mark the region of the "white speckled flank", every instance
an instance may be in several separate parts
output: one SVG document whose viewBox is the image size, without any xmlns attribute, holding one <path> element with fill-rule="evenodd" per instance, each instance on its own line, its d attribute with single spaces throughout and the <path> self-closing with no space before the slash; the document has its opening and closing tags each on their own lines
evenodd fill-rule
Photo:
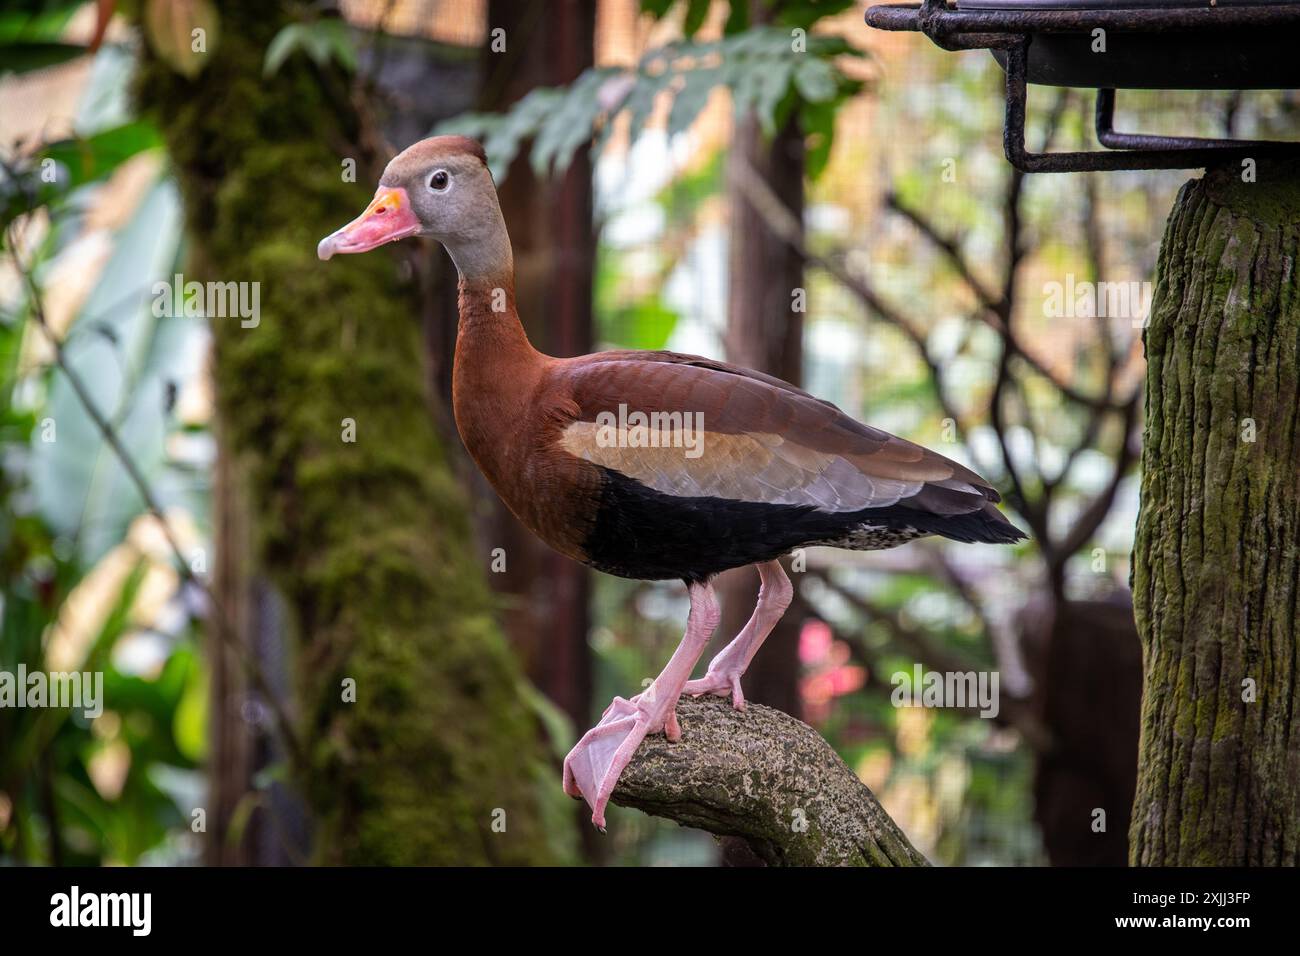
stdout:
<svg viewBox="0 0 1300 956">
<path fill-rule="evenodd" d="M 932 532 L 925 532 L 912 527 L 892 528 L 864 523 L 848 534 L 839 538 L 813 542 L 817 545 L 863 551 L 890 549 L 921 537 L 929 536 Z"/>
</svg>

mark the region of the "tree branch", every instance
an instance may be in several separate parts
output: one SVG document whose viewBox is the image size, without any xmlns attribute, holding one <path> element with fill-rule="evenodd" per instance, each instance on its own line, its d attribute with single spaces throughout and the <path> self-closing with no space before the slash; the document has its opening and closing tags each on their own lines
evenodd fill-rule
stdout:
<svg viewBox="0 0 1300 956">
<path fill-rule="evenodd" d="M 740 837 L 764 863 L 782 866 L 923 866 L 928 865 L 872 794 L 817 732 L 805 724 L 772 708 L 751 704 L 741 713 L 725 699 L 708 696 L 678 702 L 678 715 L 683 735 L 679 743 L 670 743 L 661 735 L 647 737 L 623 774 L 613 794 L 614 802 L 718 835 Z"/>
<path fill-rule="evenodd" d="M 944 253 L 962 280 L 980 302 L 981 307 L 998 316 L 1002 315 L 1004 307 L 998 296 L 991 291 L 976 274 L 974 269 L 962 252 L 958 240 L 954 237 L 945 235 L 921 212 L 906 205 L 897 193 L 891 191 L 885 194 L 884 205 L 903 217 L 927 239 Z"/>
</svg>

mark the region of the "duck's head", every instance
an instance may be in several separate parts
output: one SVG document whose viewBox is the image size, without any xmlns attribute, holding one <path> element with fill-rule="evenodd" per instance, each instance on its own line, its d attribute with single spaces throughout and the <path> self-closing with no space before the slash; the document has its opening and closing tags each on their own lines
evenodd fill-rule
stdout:
<svg viewBox="0 0 1300 956">
<path fill-rule="evenodd" d="M 463 136 L 439 136 L 417 142 L 392 159 L 384 171 L 373 200 L 359 217 L 320 241 L 317 250 L 320 259 L 327 260 L 336 254 L 365 252 L 386 243 L 417 235 L 435 238 L 447 248 L 463 277 L 492 273 L 510 265 L 510 251 L 493 180 L 481 144 Z"/>
</svg>

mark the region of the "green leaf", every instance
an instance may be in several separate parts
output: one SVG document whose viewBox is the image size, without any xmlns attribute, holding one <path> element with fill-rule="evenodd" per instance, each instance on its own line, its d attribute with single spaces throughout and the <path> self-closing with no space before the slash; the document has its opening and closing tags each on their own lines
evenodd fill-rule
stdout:
<svg viewBox="0 0 1300 956">
<path fill-rule="evenodd" d="M 0 75 L 11 73 L 20 74 L 53 66 L 76 58 L 85 54 L 88 50 L 83 46 L 49 41 L 31 42 L 0 43 Z"/>
<path fill-rule="evenodd" d="M 263 66 L 263 75 L 268 77 L 275 74 L 283 63 L 299 46 L 302 42 L 301 35 L 303 24 L 293 23 L 282 28 L 273 38 L 266 50 Z"/>
<path fill-rule="evenodd" d="M 351 73 L 356 67 L 356 50 L 346 24 L 337 18 L 326 18 L 306 23 L 292 23 L 282 28 L 268 45 L 263 64 L 263 74 L 268 77 L 275 74 L 289 57 L 300 49 L 319 67 L 327 67 L 332 60 Z"/>
<path fill-rule="evenodd" d="M 604 84 L 619 71 L 610 69 L 593 69 L 585 71 L 560 98 L 558 107 L 544 116 L 533 147 L 531 163 L 539 175 L 549 174 L 553 168 L 567 168 L 577 150 L 590 139 L 600 111 L 599 93 Z"/>
<path fill-rule="evenodd" d="M 18 74 L 46 68 L 80 57 L 88 52 L 86 46 L 64 43 L 61 39 L 70 18 L 82 4 L 73 0 L 36 4 L 32 9 L 11 9 L 0 11 L 0 75 L 12 73 Z"/>
<path fill-rule="evenodd" d="M 661 19 L 667 14 L 673 5 L 674 0 L 641 0 L 641 10 L 657 20 Z"/>
<path fill-rule="evenodd" d="M 138 121 L 111 128 L 89 136 L 62 140 L 49 144 L 11 178 L 0 180 L 0 229 L 4 228 L 17 217 L 54 202 L 81 186 L 109 175 L 126 160 L 140 152 L 160 146 L 161 141 L 155 126 L 145 121 Z"/>
<path fill-rule="evenodd" d="M 775 61 L 761 74 L 755 111 L 764 130 L 769 136 L 773 134 L 777 126 L 777 108 L 789 90 L 791 77 L 794 71 L 794 64 L 788 61 Z"/>
<path fill-rule="evenodd" d="M 820 177 L 828 164 L 833 144 L 836 106 L 831 102 L 806 102 L 800 110 L 800 124 L 805 136 L 805 172 L 809 179 L 814 181 Z"/>
<path fill-rule="evenodd" d="M 738 57 L 723 62 L 723 80 L 731 91 L 734 111 L 737 116 L 744 115 L 752 110 L 758 99 L 760 84 L 760 74 L 748 67 L 746 60 Z"/>
<path fill-rule="evenodd" d="M 493 130 L 484 144 L 496 174 L 500 162 L 502 175 L 507 170 L 520 149 L 523 142 L 535 136 L 545 121 L 560 108 L 565 92 L 552 88 L 538 88 L 531 91 L 508 113 L 503 117 L 504 121 Z"/>
<path fill-rule="evenodd" d="M 710 5 L 710 0 L 689 0 L 683 27 L 684 35 L 688 38 L 693 38 L 703 24 L 707 16 Z"/>
<path fill-rule="evenodd" d="M 626 347 L 645 350 L 656 350 L 664 348 L 676 327 L 680 317 L 678 313 L 664 305 L 658 296 L 651 296 L 622 311 L 618 317 Z"/>
<path fill-rule="evenodd" d="M 482 139 L 495 175 L 500 179 L 524 144 L 532 139 L 531 164 L 540 175 L 565 170 L 580 146 L 593 139 L 602 144 L 620 115 L 627 114 L 630 139 L 637 140 L 661 95 L 673 97 L 667 125 L 670 137 L 688 128 L 707 103 L 713 89 L 724 85 L 730 89 L 737 115 L 755 112 L 769 136 L 804 102 L 838 105 L 862 85 L 844 75 L 833 59 L 843 55 L 864 55 L 837 36 L 810 36 L 804 53 L 793 51 L 789 32 L 774 26 L 746 30 L 711 42 L 677 41 L 646 52 L 634 70 L 590 69 L 566 88 L 536 88 L 505 113 L 495 117 L 469 114 L 439 125 L 434 133 L 457 132 Z M 603 92 L 614 78 L 628 81 L 628 88 L 608 102 Z M 708 4 L 693 4 L 688 12 L 698 17 Z"/>
<path fill-rule="evenodd" d="M 142 120 L 125 124 L 85 137 L 62 140 L 48 145 L 41 153 L 41 158 L 49 158 L 65 167 L 70 177 L 69 187 L 73 188 L 108 175 L 126 160 L 143 151 L 161 146 L 161 138 L 156 127 L 150 122 Z"/>
<path fill-rule="evenodd" d="M 686 130 L 694 121 L 705 106 L 714 88 L 719 84 L 722 72 L 720 68 L 694 70 L 687 74 L 684 85 L 674 98 L 668 121 L 668 133 L 670 137 Z"/>
<path fill-rule="evenodd" d="M 0 44 L 29 43 L 59 39 L 73 14 L 84 5 L 82 0 L 46 0 L 40 3 L 28 4 L 29 9 L 13 8 L 0 11 Z"/>
<path fill-rule="evenodd" d="M 783 0 L 777 11 L 777 22 L 783 26 L 808 30 L 819 20 L 836 15 L 853 6 L 853 0 Z"/>
<path fill-rule="evenodd" d="M 749 0 L 730 0 L 730 9 L 728 18 L 724 26 L 724 35 L 731 36 L 746 30 L 749 26 Z"/>
<path fill-rule="evenodd" d="M 346 22 L 340 19 L 331 18 L 320 21 L 318 29 L 323 35 L 327 37 L 335 60 L 345 69 L 349 72 L 355 72 L 357 65 L 357 59 L 356 48 Z"/>
<path fill-rule="evenodd" d="M 176 71 L 190 79 L 194 79 L 207 63 L 208 55 L 215 50 L 218 39 L 219 16 L 211 0 L 146 0 L 144 15 L 145 34 L 150 46 L 159 57 Z"/>
<path fill-rule="evenodd" d="M 801 96 L 809 102 L 822 102 L 832 99 L 838 91 L 835 69 L 830 62 L 819 58 L 804 57 L 796 69 L 794 77 L 796 86 Z"/>
<path fill-rule="evenodd" d="M 187 758 L 197 764 L 207 756 L 207 734 L 209 687 L 205 671 L 197 666 L 190 668 L 185 689 L 175 711 L 172 729 L 177 749 Z"/>
<path fill-rule="evenodd" d="M 670 74 L 665 73 L 657 76 L 639 76 L 631 92 L 625 99 L 625 109 L 629 117 L 629 140 L 634 142 L 639 136 L 654 107 L 657 96 L 665 87 Z"/>
<path fill-rule="evenodd" d="M 605 317 L 602 327 L 602 339 L 614 347 L 647 350 L 657 350 L 665 347 L 675 328 L 679 318 L 678 314 L 665 307 L 655 298 L 618 311 Z"/>
</svg>

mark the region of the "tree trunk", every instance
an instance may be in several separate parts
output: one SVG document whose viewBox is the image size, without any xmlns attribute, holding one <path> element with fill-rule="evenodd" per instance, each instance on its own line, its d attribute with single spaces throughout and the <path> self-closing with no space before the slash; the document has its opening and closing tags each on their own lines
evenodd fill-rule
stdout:
<svg viewBox="0 0 1300 956">
<path fill-rule="evenodd" d="M 1145 659 L 1138 788 L 1131 832 L 1131 862 L 1141 865 L 1298 865 L 1300 854 L 1300 626 L 1296 608 L 1300 582 L 1300 272 L 1300 164 L 1260 165 L 1258 182 L 1242 183 L 1240 168 L 1224 168 L 1183 186 L 1166 228 L 1150 324 L 1144 336 L 1148 363 L 1142 493 L 1135 548 L 1133 592 Z"/>
<path fill-rule="evenodd" d="M 727 358 L 732 362 L 763 371 L 798 385 L 802 377 L 802 313 L 794 310 L 794 292 L 803 286 L 803 261 L 797 252 L 782 238 L 774 234 L 748 200 L 732 172 L 728 317 L 726 337 Z M 769 143 L 764 140 L 756 118 L 739 120 L 728 162 L 748 164 L 767 184 L 792 214 L 802 220 L 804 200 L 804 142 L 794 115 Z M 747 699 L 772 706 L 796 717 L 800 716 L 798 641 L 801 623 L 793 612 L 780 621 L 751 663 L 743 684 Z M 743 627 L 755 607 L 759 580 L 753 569 L 740 569 L 720 575 L 718 585 L 723 611 L 718 640 L 729 640 Z"/>
<path fill-rule="evenodd" d="M 210 671 L 207 841 L 204 850 L 205 865 L 250 865 L 256 858 L 255 829 L 262 821 L 255 818 L 237 834 L 237 813 L 256 773 L 255 740 L 242 706 L 249 693 L 248 681 L 241 665 L 240 653 L 211 633 L 207 635 L 206 657 Z M 243 487 L 225 451 L 225 442 L 217 435 L 220 451 L 215 465 L 212 496 L 214 560 L 212 588 L 226 615 L 227 641 L 236 644 L 243 654 L 253 654 L 250 561 L 250 510 L 241 493 Z"/>
<path fill-rule="evenodd" d="M 362 143 L 364 128 L 341 74 L 297 54 L 269 78 L 263 77 L 264 50 L 290 18 L 286 2 L 236 0 L 221 5 L 222 34 L 201 75 L 191 82 L 146 56 L 137 87 L 142 104 L 162 127 L 185 201 L 193 279 L 259 283 L 260 322 L 246 329 L 237 318 L 213 318 L 215 384 L 226 451 L 248 471 L 257 553 L 283 598 L 293 639 L 297 736 L 303 752 L 294 777 L 314 815 L 314 856 L 320 862 L 353 864 L 538 863 L 552 859 L 540 794 L 558 792 L 558 782 L 542 760 L 536 725 L 518 695 L 519 674 L 491 620 L 489 595 L 471 545 L 464 496 L 450 474 L 428 407 L 415 296 L 385 252 L 317 262 L 316 241 L 364 208 L 374 187 Z M 345 182 L 343 160 L 356 159 L 357 183 Z M 348 679 L 355 682 L 355 703 L 342 693 Z M 355 440 L 346 439 L 345 423 L 354 422 Z"/>
<path fill-rule="evenodd" d="M 1050 863 L 1054 866 L 1126 866 L 1130 815 L 1134 799 L 1142 677 L 1141 649 L 1127 592 L 1104 600 L 1067 601 L 1057 609 L 1053 595 L 1046 588 L 1027 603 L 1016 616 L 1021 647 L 1032 688 L 1028 703 L 1047 735 L 1047 746 L 1035 746 L 1034 813 Z M 1004 695 L 1003 714 L 1008 713 L 1008 702 Z"/>
<path fill-rule="evenodd" d="M 499 188 L 501 207 L 512 239 L 516 268 L 516 302 L 530 340 L 543 352 L 565 358 L 592 351 L 594 247 L 592 165 L 587 147 L 582 147 L 564 173 L 550 180 L 536 176 L 524 149 Z M 503 624 L 533 683 L 570 717 L 580 734 L 591 719 L 592 669 L 588 643 L 590 576 L 586 568 L 550 549 L 511 515 L 482 477 L 475 475 L 475 488 L 494 507 L 484 527 L 491 547 L 505 550 L 505 570 L 490 577 L 490 584 L 506 597 Z M 504 28 L 507 42 L 504 54 L 485 48 L 480 110 L 502 112 L 536 87 L 569 84 L 594 62 L 595 0 L 567 0 L 550 4 L 495 0 L 489 4 L 489 29 Z"/>
</svg>

